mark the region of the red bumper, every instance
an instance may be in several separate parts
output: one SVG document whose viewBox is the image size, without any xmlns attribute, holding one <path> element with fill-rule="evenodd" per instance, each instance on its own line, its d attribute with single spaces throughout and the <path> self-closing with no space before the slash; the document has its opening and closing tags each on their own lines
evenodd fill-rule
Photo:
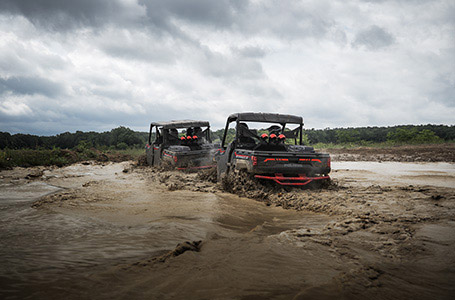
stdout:
<svg viewBox="0 0 455 300">
<path fill-rule="evenodd" d="M 257 175 L 253 176 L 256 178 L 263 179 L 272 180 L 281 185 L 300 186 L 306 185 L 313 181 L 317 180 L 321 180 L 330 179 L 330 176 L 310 177 L 300 174 L 296 177 L 286 177 L 281 174 L 278 173 L 274 175 L 276 176 L 271 176 Z"/>
</svg>

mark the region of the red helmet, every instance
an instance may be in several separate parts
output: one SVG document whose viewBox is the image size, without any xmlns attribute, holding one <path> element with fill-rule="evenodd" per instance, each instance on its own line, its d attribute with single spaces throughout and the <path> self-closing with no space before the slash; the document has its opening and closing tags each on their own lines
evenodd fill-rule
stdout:
<svg viewBox="0 0 455 300">
<path fill-rule="evenodd" d="M 186 138 L 187 140 L 191 140 L 193 138 L 191 136 L 187 136 Z"/>
<path fill-rule="evenodd" d="M 265 133 L 263 133 L 261 136 L 262 139 L 265 139 L 269 136 Z"/>
<path fill-rule="evenodd" d="M 198 140 L 198 136 L 194 135 L 192 138 L 196 140 L 197 138 Z"/>
<path fill-rule="evenodd" d="M 282 140 L 286 139 L 285 135 L 283 134 L 281 134 L 277 137 Z"/>
<path fill-rule="evenodd" d="M 270 138 L 273 139 L 275 139 L 277 137 L 276 134 L 272 134 L 274 133 L 270 134 Z"/>
<path fill-rule="evenodd" d="M 186 139 L 183 135 L 180 139 L 183 141 Z"/>
</svg>

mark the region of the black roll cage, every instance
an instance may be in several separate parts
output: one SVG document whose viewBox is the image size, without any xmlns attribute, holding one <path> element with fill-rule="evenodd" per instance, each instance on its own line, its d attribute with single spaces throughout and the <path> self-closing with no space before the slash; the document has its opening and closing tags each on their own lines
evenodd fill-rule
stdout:
<svg viewBox="0 0 455 300">
<path fill-rule="evenodd" d="M 161 137 L 160 130 L 163 129 L 182 129 L 192 127 L 208 127 L 201 132 L 206 133 L 206 138 L 209 143 L 211 143 L 210 126 L 209 122 L 207 121 L 182 120 L 179 121 L 174 120 L 167 122 L 151 122 L 148 139 L 148 144 L 151 145 L 151 140 L 153 127 L 157 127 L 155 140 Z"/>
<path fill-rule="evenodd" d="M 303 118 L 298 116 L 290 115 L 279 114 L 263 113 L 235 113 L 237 114 L 232 114 L 228 117 L 225 128 L 221 148 L 226 149 L 225 143 L 230 123 L 236 121 L 236 133 L 235 140 L 239 140 L 239 132 L 238 127 L 241 121 L 248 122 L 269 123 L 280 124 L 281 126 L 281 133 L 284 133 L 285 128 L 287 124 L 298 124 L 299 145 L 303 145 L 303 139 L 302 135 L 303 129 Z"/>
</svg>

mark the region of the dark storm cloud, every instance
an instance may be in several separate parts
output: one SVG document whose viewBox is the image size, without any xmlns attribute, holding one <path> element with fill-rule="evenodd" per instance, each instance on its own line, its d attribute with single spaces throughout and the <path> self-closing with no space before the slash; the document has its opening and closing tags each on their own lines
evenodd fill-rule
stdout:
<svg viewBox="0 0 455 300">
<path fill-rule="evenodd" d="M 332 20 L 328 19 L 324 15 L 325 5 L 306 6 L 301 3 L 289 0 L 283 0 L 278 3 L 271 1 L 266 1 L 256 4 L 241 0 L 189 0 L 140 0 L 136 3 L 117 0 L 36 0 L 32 1 L 24 0 L 3 0 L 0 4 L 0 12 L 4 14 L 22 15 L 38 27 L 59 31 L 63 31 L 83 27 L 97 27 L 112 24 L 129 27 L 148 27 L 160 31 L 169 33 L 177 37 L 182 33 L 178 27 L 173 24 L 173 20 L 181 20 L 191 23 L 226 30 L 236 31 L 246 35 L 252 35 L 262 32 L 266 32 L 283 37 L 297 38 L 310 36 L 315 37 L 323 37 L 333 24 Z M 142 15 L 138 12 L 142 9 L 146 10 L 146 15 Z"/>
<path fill-rule="evenodd" d="M 124 11 L 125 7 L 118 1 L 112 0 L 55 0 L 2 0 L 0 3 L 0 9 L 3 13 L 18 14 L 22 15 L 29 19 L 33 24 L 55 30 L 65 30 L 76 27 L 85 26 L 99 26 L 107 22 L 112 22 L 119 18 Z"/>
<path fill-rule="evenodd" d="M 266 53 L 262 48 L 253 46 L 245 46 L 247 47 L 238 48 L 234 48 L 232 49 L 234 53 L 240 56 L 254 58 L 259 58 L 264 57 Z"/>
<path fill-rule="evenodd" d="M 63 87 L 59 84 L 55 82 L 51 81 L 47 79 L 36 77 L 11 77 L 13 78 L 4 79 L 0 78 L 0 95 L 5 93 L 10 92 L 14 94 L 25 95 L 30 95 L 39 94 L 50 97 L 54 97 L 62 93 Z"/>
<path fill-rule="evenodd" d="M 370 50 L 375 50 L 387 47 L 391 45 L 395 42 L 395 38 L 389 33 L 385 30 L 379 26 L 373 25 L 367 29 L 362 31 L 358 33 L 353 43 L 354 46 L 364 46 Z"/>
<path fill-rule="evenodd" d="M 3 0 L 0 4 L 0 10 L 4 13 L 23 15 L 35 25 L 54 30 L 66 30 L 79 27 L 96 27 L 111 23 L 126 25 L 142 26 L 146 25 L 164 29 L 173 30 L 169 22 L 171 18 L 175 18 L 203 24 L 210 24 L 214 26 L 228 26 L 232 24 L 237 11 L 246 5 L 247 1 L 235 0 L 196 0 L 192 1 L 182 0 L 139 0 L 138 3 L 126 2 L 118 0 L 32 0 Z M 131 13 L 141 9 L 145 7 L 148 18 L 143 18 Z"/>
<path fill-rule="evenodd" d="M 219 0 L 215 1 L 211 0 L 195 0 L 191 1 L 185 0 L 169 0 L 165 1 L 155 0 L 142 0 L 139 2 L 147 7 L 148 13 L 152 18 L 159 18 L 159 16 L 168 16 L 193 22 L 207 25 L 208 24 L 217 27 L 222 27 L 229 26 L 234 22 L 236 14 L 241 10 L 243 10 L 248 3 L 248 1 L 236 0 Z"/>
</svg>

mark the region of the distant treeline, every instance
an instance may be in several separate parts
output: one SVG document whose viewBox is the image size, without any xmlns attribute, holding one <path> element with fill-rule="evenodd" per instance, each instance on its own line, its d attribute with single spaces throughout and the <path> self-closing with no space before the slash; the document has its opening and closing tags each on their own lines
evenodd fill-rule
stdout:
<svg viewBox="0 0 455 300">
<path fill-rule="evenodd" d="M 455 141 L 455 126 L 439 125 L 401 125 L 403 126 L 383 127 L 370 127 L 323 129 L 306 129 L 304 132 L 304 143 L 313 145 L 318 143 L 329 144 L 344 144 L 348 143 L 357 144 L 380 143 L 386 142 L 406 144 L 449 142 Z M 67 132 L 53 136 L 40 136 L 25 134 L 16 134 L 12 135 L 5 132 L 0 132 L 0 149 L 51 149 L 55 148 L 66 149 L 72 149 L 78 147 L 88 148 L 93 147 L 99 149 L 115 149 L 142 148 L 147 142 L 148 136 L 148 132 L 137 132 L 125 127 L 119 127 L 110 131 L 101 133 L 95 132 L 85 132 L 77 131 L 74 133 Z M 222 140 L 224 129 L 220 129 L 212 132 L 212 141 Z M 231 141 L 234 138 L 235 130 L 229 129 L 227 141 Z"/>
<path fill-rule="evenodd" d="M 369 127 L 328 129 L 320 130 L 316 129 L 304 130 L 310 144 L 325 143 L 331 143 L 335 144 L 346 143 L 370 142 L 375 143 L 389 142 L 404 143 L 421 143 L 444 142 L 455 141 L 455 126 L 439 125 L 427 125 L 404 125 L 388 127 Z"/>
<path fill-rule="evenodd" d="M 74 133 L 67 132 L 53 136 L 40 136 L 25 134 L 16 134 L 12 135 L 5 132 L 0 132 L 0 149 L 50 149 L 54 148 L 71 149 L 78 147 L 78 146 L 100 148 L 120 149 L 144 147 L 148 138 L 148 133 L 142 132 L 137 132 L 125 127 L 119 127 L 110 131 L 101 133 L 95 132 L 87 132 L 77 131 Z"/>
<path fill-rule="evenodd" d="M 305 144 L 346 144 L 348 143 L 357 144 L 382 143 L 387 142 L 401 144 L 435 143 L 442 142 L 448 142 L 455 141 L 455 126 L 439 125 L 432 125 L 406 125 L 387 127 L 370 127 L 323 129 L 305 129 L 303 139 Z M 213 140 L 222 139 L 224 131 L 225 130 L 221 129 L 212 133 Z M 229 129 L 227 136 L 228 143 L 233 140 L 235 133 L 234 129 Z"/>
</svg>

